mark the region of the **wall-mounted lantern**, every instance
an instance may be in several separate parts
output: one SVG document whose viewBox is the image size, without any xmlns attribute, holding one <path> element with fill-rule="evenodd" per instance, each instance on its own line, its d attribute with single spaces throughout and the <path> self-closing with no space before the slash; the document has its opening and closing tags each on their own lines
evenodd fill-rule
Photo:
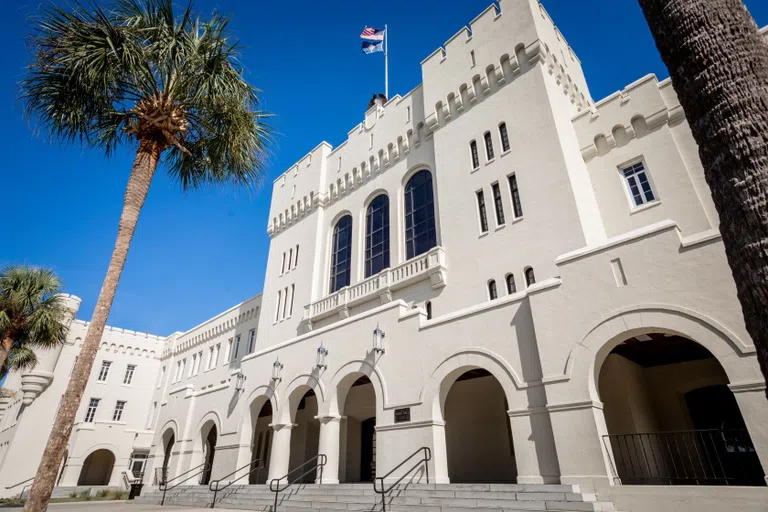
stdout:
<svg viewBox="0 0 768 512">
<path fill-rule="evenodd" d="M 328 350 L 322 344 L 317 348 L 316 363 L 316 368 L 324 370 L 327 369 L 327 362 Z"/>
<path fill-rule="evenodd" d="M 373 332 L 373 347 L 374 351 L 378 354 L 382 354 L 386 351 L 383 346 L 383 341 L 386 335 L 379 327 L 378 323 L 376 328 Z"/>
<path fill-rule="evenodd" d="M 278 358 L 273 364 L 272 379 L 275 383 L 281 381 L 281 372 L 284 366 L 283 364 L 279 362 Z"/>
<path fill-rule="evenodd" d="M 244 389 L 244 385 L 246 380 L 246 376 L 241 372 L 236 375 L 236 385 L 235 387 L 236 391 L 243 391 Z"/>
</svg>

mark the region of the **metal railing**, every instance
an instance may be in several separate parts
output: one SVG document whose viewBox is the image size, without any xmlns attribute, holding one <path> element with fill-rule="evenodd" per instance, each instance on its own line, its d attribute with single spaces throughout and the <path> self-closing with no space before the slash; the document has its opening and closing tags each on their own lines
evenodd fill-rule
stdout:
<svg viewBox="0 0 768 512">
<path fill-rule="evenodd" d="M 219 479 L 211 481 L 209 484 L 209 490 L 214 493 L 211 508 L 215 508 L 215 505 L 218 492 L 226 489 L 236 482 L 247 476 L 249 476 L 255 471 L 257 474 L 256 480 L 258 481 L 260 472 L 265 466 L 263 459 L 257 459 L 248 463 L 248 464 L 237 469 L 231 473 Z M 240 471 L 250 467 L 250 470 L 242 475 L 230 481 L 222 487 L 219 486 L 220 482 L 234 475 Z"/>
<path fill-rule="evenodd" d="M 605 447 L 613 456 L 611 460 L 613 472 L 620 483 L 628 484 L 667 485 L 765 485 L 764 475 L 748 432 L 744 429 L 713 429 L 647 433 L 640 433 L 603 436 Z"/>
<path fill-rule="evenodd" d="M 270 491 L 275 492 L 275 498 L 274 507 L 271 512 L 277 512 L 278 499 L 279 493 L 285 490 L 295 483 L 299 482 L 305 476 L 315 471 L 320 471 L 316 480 L 319 484 L 322 480 L 323 467 L 327 464 L 327 456 L 324 454 L 318 454 L 292 470 L 288 474 L 283 477 L 271 480 L 269 487 Z M 310 466 L 308 470 L 305 471 L 300 475 L 296 477 L 291 481 L 290 476 L 298 471 L 307 467 Z M 281 488 L 280 482 L 285 479 L 287 483 Z"/>
<path fill-rule="evenodd" d="M 386 494 L 390 491 L 415 469 L 423 463 L 425 469 L 426 483 L 429 483 L 429 470 L 428 463 L 431 459 L 431 449 L 427 447 L 421 447 L 416 451 L 405 459 L 386 474 L 380 477 L 375 477 L 373 483 L 374 491 L 382 496 L 382 512 L 386 512 Z M 418 459 L 414 465 L 406 471 L 394 482 L 390 484 L 386 489 L 384 485 L 384 480 L 397 470 L 423 452 L 422 458 Z M 381 485 L 381 490 L 377 489 L 377 480 Z"/>
<path fill-rule="evenodd" d="M 203 463 L 169 480 L 166 480 L 167 476 L 167 470 L 164 471 L 163 480 L 159 483 L 159 488 L 163 493 L 162 499 L 160 505 L 163 505 L 166 497 L 166 492 L 175 488 L 191 479 L 204 473 L 210 471 L 211 467 L 208 463 Z M 184 478 L 169 488 L 168 484 L 183 477 Z"/>
</svg>

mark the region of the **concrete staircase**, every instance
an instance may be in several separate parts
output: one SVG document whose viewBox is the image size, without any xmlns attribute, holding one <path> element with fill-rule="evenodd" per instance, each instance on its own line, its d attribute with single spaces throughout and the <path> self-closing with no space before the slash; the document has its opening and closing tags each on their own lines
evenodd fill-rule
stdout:
<svg viewBox="0 0 768 512">
<path fill-rule="evenodd" d="M 599 502 L 594 494 L 581 493 L 578 486 L 568 485 L 465 484 L 402 484 L 393 489 L 386 497 L 386 512 L 517 512 L 524 511 L 601 512 L 614 511 L 613 503 Z M 339 511 L 340 510 L 381 512 L 381 495 L 374 493 L 372 484 L 360 484 L 318 485 L 314 484 L 297 484 L 279 494 L 277 512 Z M 238 509 L 271 512 L 274 505 L 274 494 L 264 485 L 235 485 L 218 493 L 215 508 Z M 213 494 L 204 486 L 181 486 L 167 492 L 165 504 L 211 508 Z M 163 493 L 156 488 L 146 489 L 135 501 L 139 503 L 159 504 Z"/>
</svg>

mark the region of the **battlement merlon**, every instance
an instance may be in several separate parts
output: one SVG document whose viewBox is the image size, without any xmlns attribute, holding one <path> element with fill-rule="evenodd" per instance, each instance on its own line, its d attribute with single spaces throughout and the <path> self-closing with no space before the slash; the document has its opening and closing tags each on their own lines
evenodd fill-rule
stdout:
<svg viewBox="0 0 768 512">
<path fill-rule="evenodd" d="M 523 51 L 538 45 L 557 68 L 557 73 L 573 86 L 578 97 L 584 96 L 583 104 L 591 104 L 591 97 L 579 60 L 538 0 L 499 0 L 498 7 L 491 5 L 422 62 L 425 106 L 428 116 L 455 97 L 461 97 L 463 89 L 474 89 L 476 83 L 509 79 L 506 74 L 514 71 L 519 65 L 518 61 Z"/>
</svg>

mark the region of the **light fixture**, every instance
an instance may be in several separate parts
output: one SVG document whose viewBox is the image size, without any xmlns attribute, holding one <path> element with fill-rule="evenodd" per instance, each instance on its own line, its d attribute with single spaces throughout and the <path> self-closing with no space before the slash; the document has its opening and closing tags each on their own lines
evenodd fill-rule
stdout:
<svg viewBox="0 0 768 512">
<path fill-rule="evenodd" d="M 383 341 L 386 335 L 379 327 L 378 323 L 376 328 L 373 332 L 373 348 L 376 353 L 381 354 L 385 352 L 383 345 Z"/>
<path fill-rule="evenodd" d="M 246 376 L 241 372 L 236 375 L 236 385 L 235 387 L 236 391 L 243 391 L 244 389 L 244 385 L 246 380 Z"/>
<path fill-rule="evenodd" d="M 321 343 L 317 350 L 316 361 L 316 368 L 319 369 L 323 369 L 323 370 L 327 369 L 327 359 L 328 351 Z"/>
<path fill-rule="evenodd" d="M 279 362 L 279 359 L 276 359 L 276 360 L 273 364 L 272 380 L 276 382 L 282 381 L 281 380 L 281 372 L 283 368 L 283 364 Z"/>
</svg>

